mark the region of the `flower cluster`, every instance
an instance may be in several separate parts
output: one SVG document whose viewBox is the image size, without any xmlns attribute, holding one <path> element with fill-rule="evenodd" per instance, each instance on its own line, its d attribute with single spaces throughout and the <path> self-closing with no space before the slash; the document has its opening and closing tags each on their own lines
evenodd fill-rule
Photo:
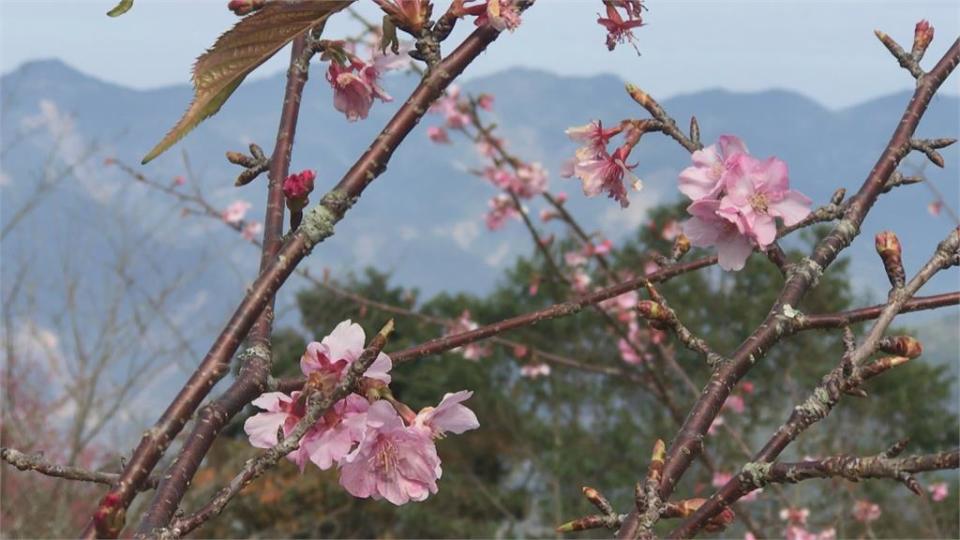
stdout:
<svg viewBox="0 0 960 540">
<path fill-rule="evenodd" d="M 437 483 L 442 471 L 434 440 L 449 432 L 457 434 L 480 427 L 475 414 L 461 403 L 473 395 L 468 390 L 446 395 L 437 407 L 426 407 L 416 414 L 392 397 L 386 387 L 390 382 L 391 359 L 381 352 L 364 374 L 363 386 L 376 390 L 367 394 L 384 398 L 372 401 L 358 393 L 352 393 L 334 404 L 302 437 L 298 448 L 286 456 L 303 471 L 308 462 L 323 470 L 340 467 L 340 484 L 355 497 L 385 499 L 396 505 L 423 500 L 437 491 Z M 360 326 L 348 320 L 341 322 L 323 341 L 309 344 L 300 361 L 301 371 L 324 388 L 331 388 L 338 384 L 351 364 L 358 360 L 364 348 L 365 336 Z M 306 395 L 296 391 L 289 394 L 269 391 L 252 402 L 263 411 L 246 420 L 244 429 L 253 447 L 270 448 L 278 444 L 278 436 L 288 436 L 306 413 Z"/>
<path fill-rule="evenodd" d="M 615 128 L 605 129 L 600 121 L 594 121 L 586 125 L 567 129 L 566 134 L 574 141 L 582 144 L 576 151 L 574 158 L 566 164 L 561 174 L 565 177 L 577 176 L 581 181 L 584 194 L 589 198 L 604 193 L 620 203 L 621 207 L 627 207 L 629 202 L 623 181 L 628 180 L 636 191 L 642 189 L 642 182 L 631 172 L 637 165 L 627 165 L 626 161 L 637 141 L 637 137 L 627 136 L 625 142 L 611 153 L 607 149 L 608 144 L 613 137 L 621 133 L 633 130 L 630 126 L 619 125 Z"/>
<path fill-rule="evenodd" d="M 809 215 L 811 200 L 799 192 L 790 190 L 787 165 L 776 157 L 761 161 L 750 155 L 742 141 L 732 135 L 725 135 L 715 144 L 692 153 L 693 165 L 683 170 L 679 176 L 679 190 L 694 201 L 686 209 L 693 217 L 684 223 L 683 230 L 694 246 L 705 247 L 716 246 L 720 266 L 727 270 L 741 270 L 754 248 L 765 249 L 775 240 L 777 235 L 776 218 L 781 218 L 786 226 L 795 225 Z"/>
</svg>

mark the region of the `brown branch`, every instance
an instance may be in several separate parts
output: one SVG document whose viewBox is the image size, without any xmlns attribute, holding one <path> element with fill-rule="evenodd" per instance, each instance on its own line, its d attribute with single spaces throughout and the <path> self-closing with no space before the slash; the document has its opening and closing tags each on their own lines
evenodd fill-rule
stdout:
<svg viewBox="0 0 960 540">
<path fill-rule="evenodd" d="M 0 459 L 22 471 L 34 471 L 47 476 L 70 480 L 112 485 L 120 478 L 120 474 L 95 471 L 73 466 L 61 465 L 45 460 L 41 453 L 30 455 L 12 448 L 2 447 L 0 451 Z M 158 483 L 157 477 L 151 477 L 144 482 L 140 490 L 154 489 Z"/>
<path fill-rule="evenodd" d="M 117 487 L 102 500 L 98 515 L 105 515 L 113 522 L 131 502 L 138 487 L 153 469 L 170 444 L 212 388 L 228 371 L 230 360 L 263 310 L 297 265 L 315 246 L 334 233 L 333 229 L 364 191 L 384 170 L 393 153 L 451 81 L 455 78 L 498 37 L 499 32 L 488 26 L 474 31 L 432 71 L 421 82 L 384 128 L 370 147 L 351 168 L 334 188 L 324 196 L 320 203 L 305 214 L 303 223 L 282 247 L 273 262 L 256 279 L 197 369 L 154 426 L 146 431 L 123 473 Z M 81 535 L 91 539 L 97 532 L 92 522 Z M 111 531 L 102 531 L 119 533 L 119 527 L 111 527 Z"/>
<path fill-rule="evenodd" d="M 856 195 L 848 203 L 843 217 L 826 237 L 818 243 L 812 256 L 795 265 L 780 295 L 763 322 L 731 356 L 732 361 L 725 363 L 711 376 L 703 395 L 694 406 L 669 449 L 663 478 L 660 489 L 661 498 L 666 500 L 685 471 L 702 448 L 703 437 L 735 385 L 784 333 L 786 329 L 784 307 L 798 304 L 827 268 L 858 234 L 860 225 L 902 159 L 909 151 L 911 138 L 932 97 L 960 61 L 960 40 L 957 40 L 934 68 L 919 81 L 916 90 L 888 144 Z M 637 513 L 632 512 L 618 533 L 618 538 L 635 538 L 639 531 Z"/>
<path fill-rule="evenodd" d="M 796 406 L 788 419 L 754 457 L 753 462 L 744 467 L 743 472 L 733 478 L 709 499 L 697 512 L 671 533 L 673 538 L 691 538 L 704 523 L 742 495 L 737 496 L 748 485 L 754 485 L 761 472 L 798 436 L 808 428 L 828 415 L 844 394 L 859 389 L 864 381 L 904 362 L 882 359 L 869 365 L 863 365 L 868 358 L 876 352 L 881 343 L 884 333 L 907 300 L 924 284 L 939 271 L 949 266 L 952 258 L 960 247 L 960 230 L 954 229 L 939 246 L 933 256 L 903 289 L 894 289 L 891 293 L 891 299 L 882 311 L 867 336 L 859 346 L 845 354 L 838 366 L 825 376 L 803 404 Z"/>
<path fill-rule="evenodd" d="M 271 342 L 274 303 L 272 298 L 258 318 L 248 336 L 247 347 L 237 379 L 219 398 L 201 409 L 194 427 L 173 464 L 167 470 L 152 502 L 139 525 L 138 534 L 145 535 L 168 524 L 208 451 L 224 426 L 252 400 L 265 391 L 272 361 Z M 308 78 L 308 63 L 301 58 L 307 49 L 307 35 L 302 35 L 294 40 L 287 75 L 287 80 L 274 150 L 269 160 L 261 159 L 257 161 L 269 165 L 269 180 L 260 267 L 261 271 L 269 266 L 282 243 L 285 202 L 282 186 L 288 173 L 303 91 Z"/>
<path fill-rule="evenodd" d="M 333 391 L 325 393 L 308 389 L 306 393 L 306 412 L 290 433 L 273 447 L 263 452 L 255 458 L 248 460 L 241 471 L 221 490 L 197 512 L 174 520 L 169 530 L 161 531 L 159 536 L 177 538 L 193 530 L 211 518 L 219 515 L 228 503 L 244 488 L 269 469 L 276 465 L 282 458 L 299 447 L 301 437 L 336 403 L 355 390 L 363 375 L 383 349 L 394 326 L 391 319 L 370 342 L 356 361 L 350 365 Z"/>
<path fill-rule="evenodd" d="M 819 329 L 841 328 L 850 324 L 875 319 L 879 316 L 887 304 L 879 304 L 873 306 L 828 314 L 808 315 L 802 315 L 797 318 L 793 327 L 793 331 L 801 331 Z M 960 291 L 921 297 L 915 297 L 904 303 L 900 313 L 937 309 L 943 307 L 960 304 Z"/>
<path fill-rule="evenodd" d="M 794 463 L 774 463 L 762 481 L 768 483 L 796 483 L 805 479 L 841 477 L 854 482 L 862 479 L 887 478 L 906 483 L 915 494 L 922 495 L 915 481 L 910 481 L 909 473 L 913 473 L 960 468 L 960 448 L 954 450 L 932 454 L 911 456 L 903 458 L 891 458 L 884 454 L 867 457 L 858 457 L 846 455 L 833 456 L 824 459 Z"/>
</svg>

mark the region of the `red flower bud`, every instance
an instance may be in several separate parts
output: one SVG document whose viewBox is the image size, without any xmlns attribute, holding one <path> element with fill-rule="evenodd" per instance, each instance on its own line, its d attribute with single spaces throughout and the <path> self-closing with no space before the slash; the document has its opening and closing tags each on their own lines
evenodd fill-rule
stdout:
<svg viewBox="0 0 960 540">
<path fill-rule="evenodd" d="M 228 4 L 228 9 L 238 16 L 243 16 L 260 9 L 264 6 L 266 0 L 231 0 Z"/>
<path fill-rule="evenodd" d="M 934 27 L 931 26 L 927 20 L 920 20 L 915 27 L 915 33 L 913 46 L 911 54 L 918 60 L 924 53 L 934 37 Z"/>
<path fill-rule="evenodd" d="M 302 209 L 306 204 L 308 195 L 311 193 L 314 187 L 315 173 L 308 169 L 295 174 L 290 175 L 284 180 L 282 189 L 287 201 L 288 207 Z"/>
</svg>

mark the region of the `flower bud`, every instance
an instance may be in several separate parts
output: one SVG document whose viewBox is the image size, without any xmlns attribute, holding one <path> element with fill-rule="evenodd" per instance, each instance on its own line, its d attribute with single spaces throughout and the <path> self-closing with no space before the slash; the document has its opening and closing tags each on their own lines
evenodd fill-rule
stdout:
<svg viewBox="0 0 960 540">
<path fill-rule="evenodd" d="M 657 302 L 649 300 L 642 300 L 637 303 L 636 307 L 640 314 L 645 318 L 654 321 L 661 321 L 665 322 L 670 319 L 670 315 L 666 308 Z"/>
<path fill-rule="evenodd" d="M 238 16 L 243 16 L 258 10 L 265 6 L 266 0 L 231 0 L 228 4 L 228 9 Z"/>
<path fill-rule="evenodd" d="M 613 507 L 607 499 L 597 490 L 591 487 L 583 486 L 582 491 L 585 497 L 590 502 L 604 514 L 609 515 L 614 513 Z"/>
<path fill-rule="evenodd" d="M 892 231 L 884 231 L 876 235 L 875 242 L 876 249 L 882 260 L 889 279 L 891 284 L 895 288 L 899 288 L 903 286 L 905 282 L 905 275 L 902 262 L 902 248 L 898 238 Z"/>
<path fill-rule="evenodd" d="M 688 237 L 680 232 L 675 239 L 671 255 L 672 259 L 676 261 L 683 257 L 691 248 L 691 243 Z"/>
<path fill-rule="evenodd" d="M 588 516 L 562 524 L 556 528 L 556 532 L 572 532 L 607 527 L 603 516 L 593 515 L 592 516 Z"/>
<path fill-rule="evenodd" d="M 911 336 L 895 336 L 885 338 L 881 340 L 878 346 L 879 350 L 886 353 L 909 358 L 916 358 L 922 354 L 922 345 L 917 339 Z"/>
<path fill-rule="evenodd" d="M 240 152 L 228 151 L 226 153 L 226 157 L 229 162 L 237 165 L 250 168 L 256 166 L 255 160 L 251 157 Z"/>
<path fill-rule="evenodd" d="M 302 210 L 306 205 L 308 201 L 308 195 L 312 192 L 314 185 L 315 173 L 309 169 L 289 176 L 284 180 L 282 189 L 289 209 L 294 212 Z"/>
<path fill-rule="evenodd" d="M 934 27 L 930 25 L 927 20 L 921 20 L 916 25 L 913 45 L 911 55 L 917 60 L 921 59 L 934 36 Z"/>
</svg>

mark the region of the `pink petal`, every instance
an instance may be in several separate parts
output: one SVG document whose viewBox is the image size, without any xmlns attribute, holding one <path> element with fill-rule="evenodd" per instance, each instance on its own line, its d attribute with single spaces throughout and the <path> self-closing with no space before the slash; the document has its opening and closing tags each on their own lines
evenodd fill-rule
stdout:
<svg viewBox="0 0 960 540">
<path fill-rule="evenodd" d="M 694 200 L 696 200 L 713 195 L 719 183 L 719 179 L 713 176 L 711 169 L 702 167 L 688 167 L 680 173 L 678 180 L 679 189 L 683 194 Z"/>
<path fill-rule="evenodd" d="M 771 213 L 782 218 L 785 225 L 790 226 L 795 225 L 807 217 L 810 213 L 811 199 L 796 191 L 786 191 L 782 200 L 774 203 L 770 206 Z"/>
<path fill-rule="evenodd" d="M 753 250 L 753 246 L 746 237 L 736 234 L 731 234 L 726 236 L 717 243 L 718 259 L 719 265 L 724 269 L 730 271 L 737 271 L 742 269 Z"/>
<path fill-rule="evenodd" d="M 334 362 L 338 360 L 345 359 L 349 362 L 353 362 L 359 356 L 363 349 L 365 344 L 365 334 L 361 326 L 348 319 L 338 324 L 330 334 L 322 340 L 323 345 L 326 345 L 329 351 L 329 359 Z"/>
<path fill-rule="evenodd" d="M 257 448 L 269 448 L 277 445 L 277 436 L 278 430 L 284 423 L 288 416 L 286 412 L 262 412 L 248 418 L 244 424 L 244 431 L 248 436 L 251 445 Z"/>
<path fill-rule="evenodd" d="M 392 369 L 392 362 L 388 355 L 381 352 L 373 363 L 364 374 L 365 377 L 381 381 L 389 384 L 391 381 L 391 377 L 388 372 Z"/>
</svg>

